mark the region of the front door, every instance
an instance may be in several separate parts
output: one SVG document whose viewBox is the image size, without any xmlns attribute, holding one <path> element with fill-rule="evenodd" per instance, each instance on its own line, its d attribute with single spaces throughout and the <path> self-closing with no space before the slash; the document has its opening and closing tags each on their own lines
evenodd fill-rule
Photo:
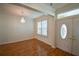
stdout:
<svg viewBox="0 0 79 59">
<path fill-rule="evenodd" d="M 56 32 L 57 33 L 56 36 L 57 34 L 56 41 L 56 46 L 61 49 L 67 52 L 71 53 L 72 49 L 72 20 L 70 19 L 60 19 L 62 20 L 57 20 L 56 25 L 57 23 L 56 27 L 57 25 Z"/>
</svg>

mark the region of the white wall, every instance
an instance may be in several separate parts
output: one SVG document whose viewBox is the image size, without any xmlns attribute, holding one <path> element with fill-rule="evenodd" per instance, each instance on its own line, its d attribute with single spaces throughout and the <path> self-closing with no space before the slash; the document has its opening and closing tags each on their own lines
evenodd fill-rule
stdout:
<svg viewBox="0 0 79 59">
<path fill-rule="evenodd" d="M 42 16 L 37 18 L 34 20 L 35 26 L 34 24 L 35 32 L 35 38 L 36 38 L 50 45 L 54 48 L 55 48 L 55 21 L 53 16 Z M 36 33 L 37 31 L 37 26 L 36 26 L 38 21 L 42 20 L 40 19 L 47 19 L 48 23 L 48 36 L 47 37 L 41 36 Z"/>
<path fill-rule="evenodd" d="M 29 18 L 25 17 L 26 23 L 23 24 L 21 23 L 20 22 L 21 17 L 19 16 L 14 15 L 6 13 L 7 12 L 2 12 L 1 10 L 0 15 L 0 44 L 2 44 L 14 42 L 25 40 L 33 38 L 33 20 Z"/>
</svg>

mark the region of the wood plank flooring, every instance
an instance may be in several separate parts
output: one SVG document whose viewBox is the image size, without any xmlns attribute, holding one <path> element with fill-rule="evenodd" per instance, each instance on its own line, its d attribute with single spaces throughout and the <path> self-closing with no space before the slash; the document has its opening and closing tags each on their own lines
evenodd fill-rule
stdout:
<svg viewBox="0 0 79 59">
<path fill-rule="evenodd" d="M 73 54 L 70 54 L 57 48 L 55 49 L 53 48 L 49 45 L 43 42 L 36 39 L 29 39 L 31 40 L 20 41 L 22 42 L 11 43 L 3 45 L 0 45 L 0 55 L 3 56 L 70 56 Z"/>
</svg>

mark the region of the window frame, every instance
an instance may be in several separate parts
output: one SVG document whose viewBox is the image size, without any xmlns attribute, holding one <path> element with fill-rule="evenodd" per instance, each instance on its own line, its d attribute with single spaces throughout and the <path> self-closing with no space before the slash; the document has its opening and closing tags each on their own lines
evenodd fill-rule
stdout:
<svg viewBox="0 0 79 59">
<path fill-rule="evenodd" d="M 48 37 L 48 20 L 44 19 L 45 20 L 41 20 L 37 22 L 37 30 L 36 34 L 44 37 Z M 47 21 L 47 28 L 46 31 L 47 29 L 47 34 L 45 35 L 42 34 L 42 23 L 43 21 Z M 39 35 L 38 30 L 38 23 L 41 22 L 41 32 L 40 30 L 41 33 Z"/>
</svg>

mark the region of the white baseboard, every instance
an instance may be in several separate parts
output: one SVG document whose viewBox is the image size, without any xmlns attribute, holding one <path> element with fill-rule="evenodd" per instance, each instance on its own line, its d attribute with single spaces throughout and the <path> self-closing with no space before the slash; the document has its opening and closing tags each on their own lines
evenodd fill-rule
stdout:
<svg viewBox="0 0 79 59">
<path fill-rule="evenodd" d="M 7 42 L 4 42 L 0 43 L 0 45 L 2 45 L 12 43 L 20 42 L 21 41 L 33 39 L 33 36 L 29 36 L 31 37 L 27 37 L 22 39 L 17 40 L 19 39 L 10 41 Z"/>
<path fill-rule="evenodd" d="M 26 40 L 29 40 L 35 38 L 49 45 L 53 48 L 57 48 L 55 46 L 50 43 L 47 42 L 43 40 L 41 40 L 35 37 L 31 36 L 27 37 L 26 37 L 22 39 L 13 40 L 6 42 L 4 42 L 0 43 L 0 45 L 9 44 L 10 43 L 14 43 Z"/>
<path fill-rule="evenodd" d="M 50 43 L 48 43 L 48 42 L 44 40 L 40 40 L 40 39 L 36 37 L 37 39 L 49 45 L 53 48 L 57 48 L 55 46 Z"/>
</svg>

